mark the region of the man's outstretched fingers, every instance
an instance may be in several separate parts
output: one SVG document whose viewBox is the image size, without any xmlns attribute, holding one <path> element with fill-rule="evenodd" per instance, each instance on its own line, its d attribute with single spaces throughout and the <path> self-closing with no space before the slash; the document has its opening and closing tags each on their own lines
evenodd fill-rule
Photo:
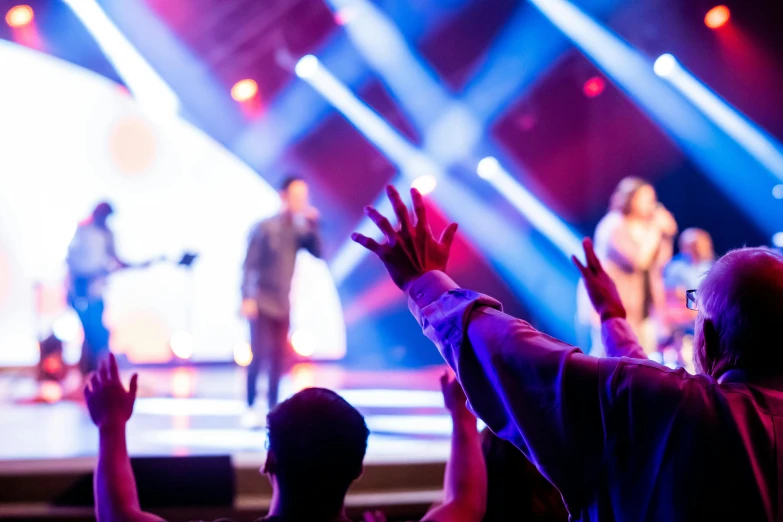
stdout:
<svg viewBox="0 0 783 522">
<path fill-rule="evenodd" d="M 396 232 L 388 219 L 375 209 L 373 207 L 367 206 L 365 210 L 366 215 L 371 219 L 386 237 L 389 244 L 394 244 L 395 240 Z"/>
<path fill-rule="evenodd" d="M 593 273 L 600 273 L 602 270 L 602 266 L 595 253 L 591 238 L 585 238 L 583 241 L 583 246 L 587 265 Z"/>
<path fill-rule="evenodd" d="M 350 238 L 355 242 L 374 253 L 380 255 L 381 246 L 378 242 L 373 239 L 358 233 L 353 233 Z"/>
<path fill-rule="evenodd" d="M 588 275 L 588 269 L 580 262 L 578 258 L 574 255 L 571 259 L 573 263 L 579 271 L 581 273 L 582 277 L 586 279 Z"/>
<path fill-rule="evenodd" d="M 452 223 L 446 227 L 442 233 L 440 238 L 439 243 L 449 249 L 450 249 L 456 234 L 458 227 L 457 223 Z"/>
<path fill-rule="evenodd" d="M 114 354 L 109 354 L 109 365 L 110 377 L 113 381 L 118 382 L 120 381 L 118 366 Z"/>
<path fill-rule="evenodd" d="M 138 387 L 138 374 L 134 373 L 131 378 L 129 385 L 129 393 L 133 401 L 134 400 L 135 400 L 137 395 Z"/>
<path fill-rule="evenodd" d="M 391 203 L 400 226 L 401 230 L 405 230 L 409 229 L 409 221 L 408 210 L 400 195 L 394 186 L 390 185 L 387 185 L 387 195 Z"/>
<path fill-rule="evenodd" d="M 429 226 L 426 208 L 423 197 L 419 191 L 415 188 L 411 188 L 411 196 L 413 204 L 414 213 L 416 220 L 416 228 L 421 233 L 425 233 L 429 231 Z"/>
</svg>

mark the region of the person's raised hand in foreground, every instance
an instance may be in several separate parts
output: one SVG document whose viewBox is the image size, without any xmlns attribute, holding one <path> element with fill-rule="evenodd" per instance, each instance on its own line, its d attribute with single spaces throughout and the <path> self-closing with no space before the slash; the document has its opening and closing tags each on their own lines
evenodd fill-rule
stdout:
<svg viewBox="0 0 783 522">
<path fill-rule="evenodd" d="M 626 318 L 626 312 L 615 284 L 611 278 L 604 270 L 594 250 L 592 242 L 589 238 L 584 238 L 583 245 L 586 262 L 586 266 L 582 264 L 576 256 L 572 256 L 572 261 L 582 275 L 587 292 L 594 308 L 603 321 L 613 318 Z"/>
<path fill-rule="evenodd" d="M 99 429 L 111 427 L 123 427 L 131 417 L 137 393 L 137 383 L 138 375 L 134 374 L 131 378 L 128 391 L 125 389 L 121 381 L 117 364 L 114 355 L 110 354 L 108 362 L 104 361 L 100 364 L 98 370 L 89 375 L 84 392 L 87 405 L 92 420 Z"/>
<path fill-rule="evenodd" d="M 630 326 L 625 322 L 626 312 L 615 283 L 603 268 L 594 250 L 592 242 L 589 238 L 584 238 L 583 245 L 586 262 L 586 267 L 574 255 L 571 259 L 581 274 L 584 281 L 586 290 L 594 308 L 599 315 L 602 323 L 602 338 L 608 357 L 626 357 L 646 359 L 647 355 L 639 344 L 636 336 Z"/>
<path fill-rule="evenodd" d="M 375 254 L 381 259 L 395 284 L 405 292 L 411 283 L 424 273 L 434 270 L 445 271 L 454 237 L 458 226 L 453 223 L 447 226 L 437 240 L 433 234 L 429 224 L 426 209 L 422 195 L 415 189 L 411 189 L 414 210 L 412 216 L 394 186 L 387 186 L 387 194 L 391 202 L 399 225 L 394 227 L 389 220 L 375 209 L 369 206 L 365 208 L 365 213 L 379 228 L 385 236 L 386 241 L 381 243 L 358 233 L 351 234 L 352 239 Z"/>
<path fill-rule="evenodd" d="M 487 473 L 482 451 L 480 435 L 477 429 L 476 417 L 467 409 L 465 394 L 459 382 L 447 372 L 441 376 L 440 382 L 445 404 L 451 415 L 453 426 L 450 455 L 444 478 L 444 503 L 428 512 L 422 520 L 433 522 L 480 522 L 486 512 L 487 496 Z"/>
<path fill-rule="evenodd" d="M 159 522 L 164 520 L 156 516 L 142 511 L 139 504 L 137 489 L 127 449 L 126 434 L 126 424 L 132 414 L 137 392 L 137 373 L 131 377 L 129 388 L 126 390 L 121 381 L 115 357 L 111 354 L 108 361 L 101 362 L 99 369 L 88 377 L 84 392 L 90 415 L 99 430 L 99 445 L 98 462 L 94 480 L 94 490 L 96 517 L 98 521 L 149 522 Z"/>
</svg>

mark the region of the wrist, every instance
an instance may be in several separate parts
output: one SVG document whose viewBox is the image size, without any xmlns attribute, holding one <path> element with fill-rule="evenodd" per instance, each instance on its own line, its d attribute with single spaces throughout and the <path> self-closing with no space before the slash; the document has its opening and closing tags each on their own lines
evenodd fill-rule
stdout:
<svg viewBox="0 0 783 522">
<path fill-rule="evenodd" d="M 109 421 L 103 423 L 98 427 L 100 436 L 110 436 L 114 437 L 119 436 L 124 436 L 126 431 L 126 421 Z"/>
<path fill-rule="evenodd" d="M 602 312 L 601 310 L 600 317 L 602 323 L 611 319 L 626 319 L 626 312 L 623 306 L 618 307 L 612 307 L 605 309 Z"/>
</svg>

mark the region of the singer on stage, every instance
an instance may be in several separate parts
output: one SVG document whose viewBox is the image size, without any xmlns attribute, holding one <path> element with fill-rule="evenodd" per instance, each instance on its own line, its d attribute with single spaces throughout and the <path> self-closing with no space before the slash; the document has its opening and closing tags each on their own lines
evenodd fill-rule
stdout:
<svg viewBox="0 0 783 522">
<path fill-rule="evenodd" d="M 321 257 L 321 243 L 318 227 L 319 213 L 310 203 L 308 185 L 301 177 L 291 176 L 284 180 L 280 189 L 282 207 L 278 214 L 259 223 L 251 234 L 244 266 L 242 314 L 250 323 L 252 358 L 247 374 L 247 402 L 249 410 L 244 420 L 245 425 L 258 424 L 258 416 L 252 410 L 256 396 L 256 382 L 259 371 L 265 367 L 269 377 L 267 393 L 269 409 L 277 405 L 279 384 L 289 351 L 288 340 L 290 317 L 290 292 L 297 252 L 304 248 L 317 257 Z"/>
</svg>

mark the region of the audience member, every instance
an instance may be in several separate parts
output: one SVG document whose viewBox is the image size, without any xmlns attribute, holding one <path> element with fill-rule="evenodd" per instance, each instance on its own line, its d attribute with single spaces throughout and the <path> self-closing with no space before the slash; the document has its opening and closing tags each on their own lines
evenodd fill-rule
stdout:
<svg viewBox="0 0 783 522">
<path fill-rule="evenodd" d="M 266 521 L 327 522 L 347 520 L 344 511 L 344 498 L 349 487 L 361 474 L 369 433 L 362 415 L 336 393 L 323 388 L 308 388 L 296 394 L 273 409 L 267 419 L 269 445 L 264 471 L 273 486 L 272 503 Z M 126 522 L 154 522 L 164 520 L 141 509 L 126 444 L 126 424 L 132 414 L 137 390 L 137 375 L 132 376 L 128 391 L 122 384 L 114 355 L 88 378 L 85 395 L 91 417 L 99 430 L 99 452 L 94 484 L 97 521 Z M 486 503 L 486 475 L 475 418 L 467 409 L 465 396 L 457 381 L 444 376 L 441 382 L 445 402 L 453 421 L 451 457 L 447 465 L 445 481 L 445 502 L 428 513 L 423 520 L 445 522 L 479 522 L 483 516 Z"/>
<path fill-rule="evenodd" d="M 656 193 L 652 185 L 642 179 L 630 177 L 620 181 L 611 198 L 609 211 L 595 228 L 595 248 L 605 267 L 606 271 L 616 283 L 627 313 L 627 319 L 648 354 L 657 350 L 657 327 L 653 319 L 660 319 L 665 303 L 662 275 L 662 270 L 672 253 L 672 240 L 677 231 L 677 225 L 670 212 L 658 202 Z M 600 325 L 582 291 L 579 295 L 578 303 L 579 309 L 578 318 L 581 323 L 589 322 L 592 326 L 590 354 L 600 357 L 606 354 L 601 343 Z"/>
<path fill-rule="evenodd" d="M 395 188 L 387 188 L 400 227 L 396 228 L 372 207 L 366 212 L 387 238 L 382 244 L 356 233 L 352 238 L 379 256 L 394 282 L 408 294 L 411 309 L 424 331 L 457 374 L 472 408 L 494 433 L 517 446 L 560 491 L 573 520 L 635 520 L 658 521 L 729 520 L 778 521 L 783 519 L 783 452 L 783 351 L 778 349 L 779 325 L 783 323 L 783 257 L 765 249 L 740 249 L 718 260 L 695 295 L 699 310 L 696 325 L 696 366 L 701 374 L 694 376 L 647 361 L 627 358 L 595 358 L 539 332 L 524 321 L 505 315 L 496 300 L 459 287 L 444 273 L 456 226 L 451 224 L 438 241 L 431 233 L 422 196 L 412 189 L 414 213 L 412 218 Z"/>
</svg>

